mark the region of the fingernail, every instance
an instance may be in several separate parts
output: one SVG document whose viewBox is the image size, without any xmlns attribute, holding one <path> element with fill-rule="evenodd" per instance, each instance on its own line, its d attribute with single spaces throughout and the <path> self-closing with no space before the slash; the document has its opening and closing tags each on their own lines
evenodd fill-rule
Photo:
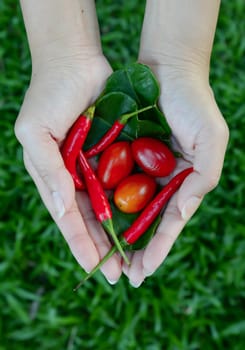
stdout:
<svg viewBox="0 0 245 350">
<path fill-rule="evenodd" d="M 131 286 L 135 288 L 138 288 L 141 284 L 143 282 L 138 282 L 130 281 Z"/>
<path fill-rule="evenodd" d="M 143 269 L 143 273 L 145 277 L 147 277 L 151 276 L 154 272 L 154 271 L 146 269 Z"/>
<path fill-rule="evenodd" d="M 200 198 L 194 196 L 189 199 L 188 199 L 181 212 L 181 215 L 184 220 L 189 220 L 194 213 L 197 209 L 199 207 L 201 200 Z"/>
<path fill-rule="evenodd" d="M 111 280 L 107 279 L 109 283 L 109 284 L 114 285 L 119 281 L 117 280 Z"/>
<path fill-rule="evenodd" d="M 65 209 L 64 205 L 63 200 L 59 192 L 55 191 L 53 193 L 52 191 L 53 200 L 56 213 L 58 217 L 58 219 L 62 218 L 65 213 Z"/>
</svg>

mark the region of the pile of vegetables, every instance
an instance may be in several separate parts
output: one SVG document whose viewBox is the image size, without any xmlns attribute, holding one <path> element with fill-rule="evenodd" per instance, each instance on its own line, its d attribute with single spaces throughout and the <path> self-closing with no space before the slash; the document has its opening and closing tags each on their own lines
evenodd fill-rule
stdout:
<svg viewBox="0 0 245 350">
<path fill-rule="evenodd" d="M 84 190 L 88 193 L 95 216 L 114 243 L 112 248 L 100 262 L 85 278 L 77 287 L 95 273 L 107 259 L 117 251 L 119 251 L 125 262 L 129 264 L 125 249 L 137 250 L 146 246 L 156 231 L 165 207 L 167 203 L 193 169 L 188 168 L 176 175 L 163 187 L 159 185 L 158 179 L 171 175 L 177 165 L 175 155 L 171 148 L 171 130 L 157 104 L 160 92 L 159 85 L 151 70 L 146 65 L 135 63 L 116 71 L 108 79 L 102 93 L 95 103 L 74 122 L 63 144 L 61 151 L 65 165 L 73 178 L 76 191 Z M 91 158 L 97 161 L 91 162 Z"/>
</svg>

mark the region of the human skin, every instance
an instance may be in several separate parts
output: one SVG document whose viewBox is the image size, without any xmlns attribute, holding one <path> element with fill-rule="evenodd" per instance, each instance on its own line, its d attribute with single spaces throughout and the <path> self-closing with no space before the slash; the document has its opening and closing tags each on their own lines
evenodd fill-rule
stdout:
<svg viewBox="0 0 245 350">
<path fill-rule="evenodd" d="M 100 93 L 107 77 L 111 74 L 111 69 L 101 50 L 98 25 L 94 2 L 90 0 L 56 0 L 48 1 L 22 0 L 21 5 L 31 53 L 32 63 L 32 74 L 30 84 L 28 89 L 15 126 L 15 133 L 23 147 L 25 165 L 35 184 L 46 206 L 67 242 L 74 256 L 83 269 L 89 272 L 107 251 L 111 245 L 100 225 L 95 219 L 86 193 L 76 193 L 72 179 L 65 167 L 60 152 L 60 147 L 68 131 L 80 113 L 93 103 Z M 121 274 L 121 265 L 120 260 L 116 254 L 101 270 L 107 279 L 112 282 L 117 281 Z"/>
<path fill-rule="evenodd" d="M 193 165 L 194 171 L 185 181 L 178 192 L 170 201 L 155 236 L 144 250 L 131 254 L 131 267 L 124 266 L 124 272 L 135 287 L 140 286 L 146 276 L 152 275 L 163 262 L 180 233 L 188 221 L 197 209 L 207 193 L 216 187 L 219 181 L 223 165 L 229 134 L 227 125 L 216 103 L 214 95 L 209 83 L 210 58 L 219 10 L 220 1 L 210 0 L 147 0 L 139 56 L 139 61 L 150 66 L 156 75 L 161 87 L 161 92 L 159 103 L 173 132 L 173 142 L 175 146 L 184 156 L 184 160 L 179 161 L 174 174 L 186 167 Z"/>
<path fill-rule="evenodd" d="M 95 219 L 86 193 L 76 193 L 71 176 L 65 168 L 60 152 L 60 147 L 69 129 L 81 112 L 94 102 L 103 88 L 106 79 L 111 73 L 111 68 L 102 53 L 94 2 L 90 0 L 57 0 L 37 2 L 33 0 L 21 0 L 21 4 L 32 58 L 32 74 L 31 81 L 15 125 L 16 135 L 23 147 L 25 165 L 37 187 L 43 201 L 66 240 L 74 256 L 83 269 L 90 271 L 110 248 L 110 244 L 100 225 Z M 193 164 L 195 171 L 184 183 L 177 194 L 170 201 L 157 233 L 145 250 L 132 254 L 130 267 L 123 265 L 124 272 L 133 286 L 137 287 L 161 265 L 181 231 L 200 204 L 204 196 L 216 186 L 219 180 L 223 164 L 228 138 L 228 128 L 216 104 L 209 82 L 209 64 L 219 7 L 219 1 L 211 0 L 147 0 L 139 56 L 139 61 L 150 66 L 156 75 L 161 85 L 160 107 L 164 112 L 174 135 L 173 142 L 184 156 L 185 160 L 179 161 L 176 171 Z M 122 269 L 120 258 L 116 254 L 103 266 L 102 271 L 109 282 L 113 284 L 119 279 Z"/>
</svg>

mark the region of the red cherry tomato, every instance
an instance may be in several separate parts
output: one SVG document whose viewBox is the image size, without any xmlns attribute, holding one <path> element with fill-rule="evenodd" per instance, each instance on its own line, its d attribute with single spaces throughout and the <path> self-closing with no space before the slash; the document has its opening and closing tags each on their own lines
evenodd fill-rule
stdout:
<svg viewBox="0 0 245 350">
<path fill-rule="evenodd" d="M 125 141 L 120 141 L 112 144 L 102 153 L 98 163 L 98 167 L 97 171 L 98 177 L 100 180 L 104 189 L 108 189 L 109 190 L 115 188 L 122 179 L 130 174 L 133 168 L 134 164 L 131 147 L 129 142 Z"/>
<path fill-rule="evenodd" d="M 155 180 L 151 177 L 143 173 L 138 173 L 129 176 L 122 180 L 115 190 L 114 195 L 114 200 L 115 204 L 122 212 L 127 213 L 135 213 L 143 209 L 146 205 L 152 198 L 156 190 L 156 184 Z"/>
<path fill-rule="evenodd" d="M 152 176 L 157 177 L 161 177 L 168 176 L 174 169 L 176 165 L 176 161 L 174 156 L 170 149 L 162 142 L 160 140 L 149 137 L 142 137 L 133 141 L 131 146 L 134 159 L 139 166 L 141 167 L 144 172 Z"/>
</svg>

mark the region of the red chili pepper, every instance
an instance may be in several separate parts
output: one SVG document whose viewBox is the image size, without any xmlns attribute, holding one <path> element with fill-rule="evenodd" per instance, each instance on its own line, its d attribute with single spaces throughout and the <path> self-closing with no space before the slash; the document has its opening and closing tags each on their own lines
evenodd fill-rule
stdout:
<svg viewBox="0 0 245 350">
<path fill-rule="evenodd" d="M 77 158 L 82 147 L 84 143 L 91 126 L 95 108 L 94 105 L 87 110 L 84 114 L 80 115 L 71 128 L 65 140 L 61 150 L 61 154 L 63 158 L 64 163 L 67 169 L 70 173 L 73 179 L 76 190 L 81 190 L 85 188 L 83 183 L 78 174 L 76 165 L 77 163 Z"/>
<path fill-rule="evenodd" d="M 100 153 L 101 152 L 114 141 L 116 140 L 116 139 L 120 134 L 120 133 L 125 126 L 129 118 L 143 112 L 153 108 L 155 106 L 148 106 L 146 107 L 138 110 L 131 113 L 128 113 L 123 115 L 117 120 L 113 123 L 111 127 L 102 137 L 98 143 L 97 143 L 88 150 L 85 153 L 86 158 L 90 158 Z"/>
<path fill-rule="evenodd" d="M 93 210 L 97 219 L 102 225 L 106 231 L 110 234 L 114 242 L 116 247 L 127 264 L 129 264 L 129 261 L 124 251 L 123 250 L 118 238 L 115 233 L 113 226 L 112 213 L 109 202 L 100 182 L 97 178 L 94 172 L 87 159 L 82 151 L 80 151 L 79 156 L 79 164 L 81 168 L 83 176 L 90 199 Z"/>
<path fill-rule="evenodd" d="M 122 246 L 125 247 L 134 243 L 140 238 L 153 222 L 160 213 L 163 208 L 176 191 L 177 191 L 185 179 L 193 170 L 193 167 L 185 169 L 172 178 L 169 182 L 156 196 L 145 208 L 129 228 L 123 233 L 121 243 Z M 76 290 L 98 270 L 116 251 L 116 247 L 112 247 L 111 249 L 104 257 L 84 279 L 84 280 L 80 282 L 74 290 Z"/>
<path fill-rule="evenodd" d="M 193 170 L 193 168 L 187 168 L 179 173 L 171 179 L 167 185 L 163 187 L 163 188 L 155 197 L 145 208 L 129 228 L 123 234 L 123 239 L 128 246 L 136 242 L 140 237 L 149 227 L 155 219 L 160 213 L 163 208 L 176 191 L 177 191 L 185 179 Z"/>
</svg>

